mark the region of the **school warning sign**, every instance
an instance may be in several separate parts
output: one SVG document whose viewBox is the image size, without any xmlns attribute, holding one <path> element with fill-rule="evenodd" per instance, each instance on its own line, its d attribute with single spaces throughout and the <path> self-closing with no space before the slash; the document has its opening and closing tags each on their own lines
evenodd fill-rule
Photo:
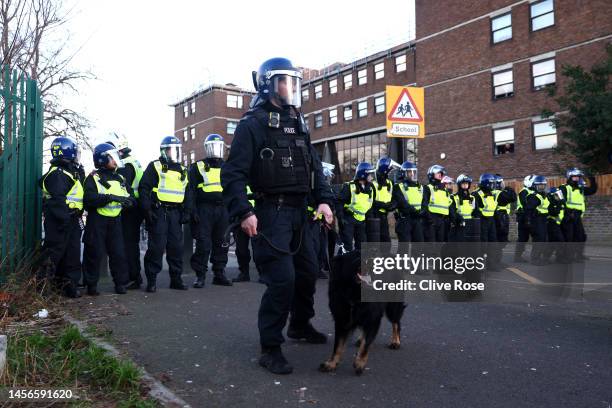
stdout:
<svg viewBox="0 0 612 408">
<path fill-rule="evenodd" d="M 387 133 L 388 137 L 411 138 L 425 138 L 424 101 L 424 88 L 418 87 L 386 86 L 386 117 Z"/>
</svg>

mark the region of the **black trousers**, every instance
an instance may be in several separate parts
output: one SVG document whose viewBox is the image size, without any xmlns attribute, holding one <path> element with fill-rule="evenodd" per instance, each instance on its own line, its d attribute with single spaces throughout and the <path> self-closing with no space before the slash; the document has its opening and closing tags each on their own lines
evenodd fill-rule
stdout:
<svg viewBox="0 0 612 408">
<path fill-rule="evenodd" d="M 587 239 L 587 236 L 584 228 L 580 211 L 566 210 L 564 217 L 561 224 L 561 228 L 566 242 L 567 242 L 568 256 L 571 258 L 578 257 L 583 255 L 585 243 Z"/>
<path fill-rule="evenodd" d="M 525 250 L 525 244 L 529 239 L 530 234 L 530 230 L 527 223 L 526 216 L 522 213 L 516 213 L 517 225 L 517 234 L 518 232 L 517 243 L 515 249 L 515 256 L 520 257 Z"/>
<path fill-rule="evenodd" d="M 350 251 L 361 248 L 361 242 L 365 242 L 367 237 L 366 234 L 366 226 L 365 221 L 357 221 L 350 213 L 345 213 L 344 216 L 340 232 L 342 242 L 344 245 L 345 250 Z"/>
<path fill-rule="evenodd" d="M 206 203 L 198 203 L 196 210 L 200 219 L 199 224 L 191 224 L 192 235 L 196 242 L 195 249 L 190 261 L 192 268 L 198 277 L 204 277 L 208 269 L 209 258 L 212 265 L 212 269 L 215 274 L 223 273 L 228 261 L 228 247 L 223 247 L 224 235 L 229 223 L 227 209 L 222 205 Z"/>
<path fill-rule="evenodd" d="M 147 249 L 144 259 L 144 265 L 146 278 L 150 281 L 155 281 L 157 275 L 161 270 L 163 266 L 163 256 L 165 251 L 171 279 L 179 279 L 182 273 L 183 261 L 183 229 L 180 223 L 181 215 L 181 209 L 178 207 L 166 207 L 162 206 L 153 210 L 156 218 L 150 225 L 147 223 L 148 238 Z"/>
<path fill-rule="evenodd" d="M 249 248 L 250 238 L 244 233 L 240 227 L 234 229 L 235 251 L 239 267 L 240 273 L 244 274 L 248 276 L 249 274 L 249 265 L 251 258 L 251 256 Z"/>
<path fill-rule="evenodd" d="M 508 242 L 509 230 L 509 215 L 504 211 L 496 211 L 494 215 L 496 232 L 497 238 L 497 242 L 503 243 Z"/>
<path fill-rule="evenodd" d="M 123 239 L 121 216 L 113 217 L 103 216 L 92 210 L 88 215 L 83 240 L 85 245 L 84 254 L 84 283 L 88 286 L 97 286 L 100 276 L 100 268 L 102 260 L 105 254 L 108 254 L 110 271 L 115 285 L 123 285 L 127 284 L 129 278 L 124 244 Z"/>
<path fill-rule="evenodd" d="M 316 252 L 312 245 L 311 229 L 307 225 L 305 207 L 279 207 L 274 203 L 263 202 L 257 204 L 255 211 L 258 221 L 258 235 L 252 238 L 252 244 L 255 262 L 260 272 L 260 278 L 267 287 L 262 297 L 258 315 L 258 325 L 262 347 L 278 346 L 284 342 L 282 331 L 291 312 L 291 324 L 296 326 L 305 325 L 314 315 L 314 297 L 317 272 L 317 263 Z M 299 250 L 294 255 L 288 254 L 299 246 Z"/>
<path fill-rule="evenodd" d="M 547 239 L 549 243 L 546 248 L 544 255 L 548 258 L 552 257 L 553 252 L 558 260 L 564 260 L 568 258 L 566 252 L 564 243 L 565 241 L 562 230 L 560 224 L 557 224 L 555 220 L 547 219 Z"/>
<path fill-rule="evenodd" d="M 330 270 L 330 260 L 328 252 L 329 243 L 328 245 L 329 233 L 329 229 L 320 225 L 319 230 L 319 247 L 318 251 L 319 269 L 326 270 Z"/>
<path fill-rule="evenodd" d="M 379 242 L 391 242 L 389 227 L 388 218 L 388 212 L 383 213 L 377 210 L 373 210 L 367 215 L 370 217 L 374 217 L 380 220 L 380 236 L 378 239 Z M 366 237 L 368 234 L 366 230 Z M 367 222 L 366 225 L 367 227 Z"/>
<path fill-rule="evenodd" d="M 399 242 L 424 242 L 423 229 L 423 225 L 422 221 L 420 217 L 402 217 L 397 219 L 395 230 L 398 237 Z"/>
<path fill-rule="evenodd" d="M 495 220 L 493 216 L 489 217 L 482 216 L 480 219 L 480 239 L 482 244 L 481 248 L 482 252 L 487 254 L 487 266 L 496 267 L 501 260 L 502 252 L 501 248 L 497 243 L 497 233 Z"/>
<path fill-rule="evenodd" d="M 143 220 L 143 216 L 141 210 L 138 208 L 132 208 L 128 210 L 122 210 L 121 220 L 127 265 L 129 280 L 133 282 L 142 283 L 140 256 L 140 241 L 141 227 Z"/>
<path fill-rule="evenodd" d="M 536 260 L 541 257 L 545 256 L 545 251 L 547 239 L 547 215 L 536 215 L 530 220 L 531 230 L 530 232 L 533 238 L 533 249 L 531 255 L 531 260 Z"/>
<path fill-rule="evenodd" d="M 432 213 L 429 220 L 423 220 L 423 228 L 424 242 L 446 242 L 447 222 L 448 216 L 441 215 Z"/>
<path fill-rule="evenodd" d="M 43 246 L 44 256 L 48 263 L 48 268 L 45 272 L 48 277 L 55 277 L 62 283 L 69 283 L 77 285 L 81 277 L 81 227 L 77 216 L 71 217 L 69 223 L 64 225 L 54 218 L 50 216 L 45 216 L 44 223 L 45 237 Z"/>
</svg>

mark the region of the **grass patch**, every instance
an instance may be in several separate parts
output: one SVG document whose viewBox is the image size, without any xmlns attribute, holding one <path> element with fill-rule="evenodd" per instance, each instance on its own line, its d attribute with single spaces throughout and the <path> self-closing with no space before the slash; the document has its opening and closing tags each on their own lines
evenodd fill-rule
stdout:
<svg viewBox="0 0 612 408">
<path fill-rule="evenodd" d="M 107 406 L 102 401 L 124 408 L 133 407 L 145 408 L 159 406 L 156 402 L 147 397 L 147 390 L 142 386 L 140 370 L 131 362 L 115 358 L 83 336 L 74 325 L 66 325 L 52 333 L 16 334 L 10 337 L 8 341 L 6 370 L 0 378 L 0 387 L 71 388 L 80 399 L 73 403 L 78 406 Z"/>
</svg>

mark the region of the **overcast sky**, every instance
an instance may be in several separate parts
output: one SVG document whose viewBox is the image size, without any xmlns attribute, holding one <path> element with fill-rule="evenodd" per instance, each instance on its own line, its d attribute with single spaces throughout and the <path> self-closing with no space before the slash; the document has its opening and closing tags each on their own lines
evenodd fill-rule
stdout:
<svg viewBox="0 0 612 408">
<path fill-rule="evenodd" d="M 234 83 L 252 90 L 250 74 L 265 59 L 276 56 L 289 57 L 296 65 L 314 68 L 319 68 L 336 61 L 349 62 L 400 43 L 414 37 L 414 0 L 395 1 L 387 0 L 366 3 L 323 1 L 318 0 L 294 2 L 268 0 L 257 2 L 217 1 L 213 2 L 178 0 L 171 2 L 159 2 L 139 0 L 83 0 L 75 3 L 70 22 L 71 47 L 82 47 L 74 61 L 76 67 L 90 70 L 99 78 L 80 86 L 80 93 L 72 103 L 75 110 L 81 110 L 94 124 L 90 137 L 97 141 L 112 130 L 127 135 L 135 156 L 146 162 L 158 156 L 158 145 L 163 136 L 173 134 L 174 124 L 173 109 L 168 105 L 188 95 L 199 87 L 214 83 Z"/>
</svg>

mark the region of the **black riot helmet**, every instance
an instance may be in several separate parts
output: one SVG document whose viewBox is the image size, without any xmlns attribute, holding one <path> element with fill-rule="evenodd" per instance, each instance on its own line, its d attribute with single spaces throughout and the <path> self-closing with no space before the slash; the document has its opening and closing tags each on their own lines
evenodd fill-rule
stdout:
<svg viewBox="0 0 612 408">
<path fill-rule="evenodd" d="M 292 106 L 296 108 L 301 107 L 301 91 L 302 73 L 298 68 L 294 67 L 290 60 L 283 58 L 272 58 L 262 63 L 257 72 L 253 71 L 253 81 L 259 97 L 264 100 L 275 100 L 283 106 Z"/>
</svg>

